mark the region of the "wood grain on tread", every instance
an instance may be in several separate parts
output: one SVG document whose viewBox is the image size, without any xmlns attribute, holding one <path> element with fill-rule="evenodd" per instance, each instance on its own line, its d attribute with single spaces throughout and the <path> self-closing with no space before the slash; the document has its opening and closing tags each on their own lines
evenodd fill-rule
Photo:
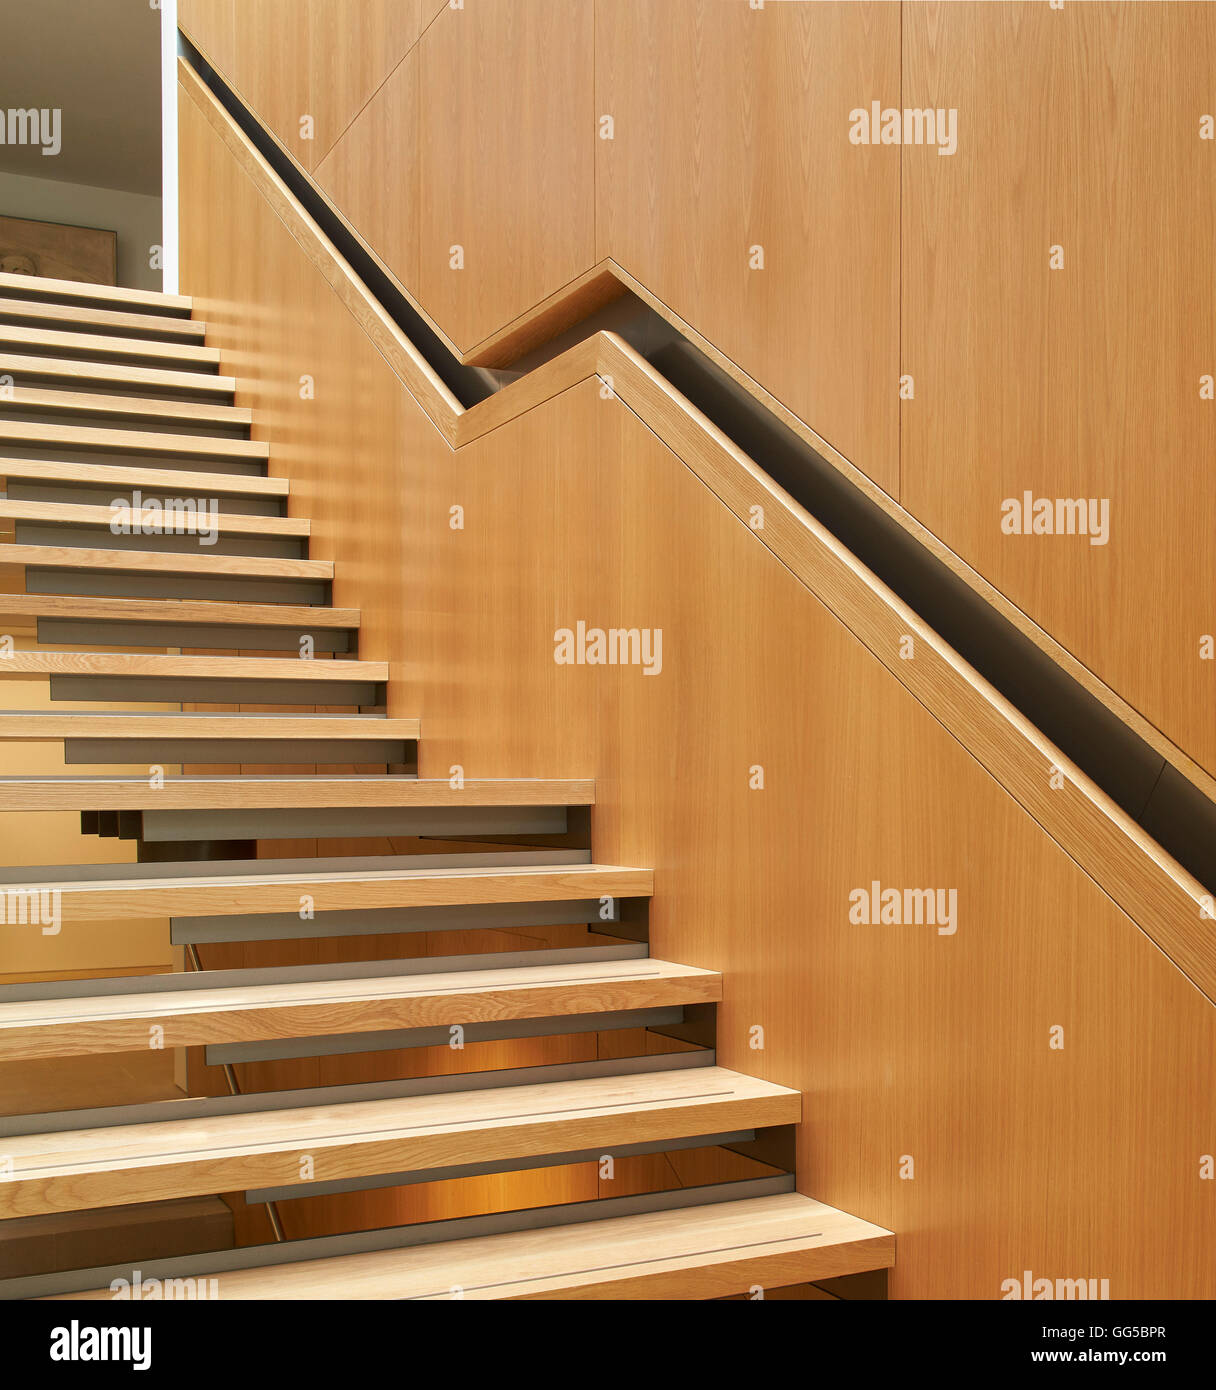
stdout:
<svg viewBox="0 0 1216 1390">
<path fill-rule="evenodd" d="M 300 1184 L 300 1196 L 307 1195 L 307 1183 L 301 1181 L 301 1155 L 309 1154 L 314 1181 L 516 1158 L 797 1122 L 801 1111 L 801 1093 L 717 1067 L 707 1067 L 274 1111 L 5 1138 L 4 1147 L 13 1169 L 0 1188 L 0 1218 L 259 1187 Z"/>
<path fill-rule="evenodd" d="M 306 895 L 316 911 L 564 901 L 603 897 L 649 897 L 654 888 L 651 870 L 589 864 L 537 865 L 477 868 L 312 872 L 258 876 L 250 874 L 56 882 L 53 865 L 48 867 L 46 881 L 36 887 L 59 892 L 63 923 L 191 916 L 227 916 L 254 913 L 298 912 Z M 34 885 L 0 883 L 0 893 L 19 892 Z"/>
<path fill-rule="evenodd" d="M 165 314 L 189 315 L 192 309 L 192 301 L 189 297 L 161 292 L 44 277 L 33 277 L 0 272 L 0 293 L 28 294 L 36 299 L 73 298 L 101 305 L 108 303 L 123 306 L 129 310 L 137 306 L 153 310 L 163 310 Z"/>
<path fill-rule="evenodd" d="M 254 497 L 286 498 L 289 494 L 290 486 L 288 479 L 179 469 L 158 469 L 146 466 L 80 463 L 48 460 L 0 458 L 0 476 L 35 481 L 93 484 L 100 486 L 153 488 L 183 495 L 230 495 Z"/>
<path fill-rule="evenodd" d="M 791 1193 L 447 1242 L 215 1274 L 220 1299 L 274 1300 L 278 1299 L 417 1300 L 473 1299 L 701 1300 L 885 1268 L 894 1265 L 896 1240 L 892 1233 L 798 1193 Z M 67 1296 L 78 1300 L 109 1299 L 109 1288 Z"/>
<path fill-rule="evenodd" d="M 620 1011 L 719 1001 L 723 982 L 718 973 L 655 960 L 605 961 L 383 977 L 24 1001 L 0 1004 L 0 1062 L 148 1049 L 153 1033 L 163 1047 L 173 1047 Z"/>
<path fill-rule="evenodd" d="M 234 680 L 247 679 L 332 682 L 337 681 L 385 682 L 388 678 L 388 663 L 345 660 L 227 656 L 186 656 L 151 653 L 123 653 L 64 651 L 16 651 L 0 660 L 0 676 L 15 678 L 33 675 L 109 675 Z"/>
<path fill-rule="evenodd" d="M 186 401 L 124 396 L 116 393 L 93 394 L 62 389 L 15 386 L 0 402 L 6 409 L 36 411 L 83 415 L 111 415 L 187 424 L 223 425 L 248 428 L 252 423 L 252 413 L 248 408 Z"/>
<path fill-rule="evenodd" d="M 271 775 L 167 777 L 153 789 L 146 776 L 108 776 L 0 777 L 0 810 L 117 809 L 171 810 L 225 808 L 281 809 L 316 808 L 395 808 L 565 806 L 594 804 L 593 780 L 467 780 L 461 789 L 453 789 L 447 780 L 422 780 L 406 776 L 326 776 L 317 774 L 278 777 Z M 0 716 L 0 739 L 15 737 L 5 731 L 3 720 L 22 716 Z M 368 733 L 383 740 L 393 735 Z M 404 721 L 381 721 L 397 727 Z M 91 728 L 87 736 L 100 737 Z"/>
<path fill-rule="evenodd" d="M 220 365 L 219 349 L 188 343 L 171 343 L 133 337 L 117 337 L 95 333 L 68 332 L 43 328 L 32 328 L 0 322 L 0 343 L 23 348 L 31 346 L 41 352 L 57 349 L 81 355 L 86 360 L 91 352 L 103 357 L 121 357 L 152 362 L 184 362 L 196 367 Z"/>
<path fill-rule="evenodd" d="M 310 521 L 302 518 L 217 513 L 213 518 L 186 508 L 144 508 L 132 512 L 119 508 L 116 515 L 127 517 L 130 525 L 145 527 L 152 531 L 163 529 L 171 532 L 176 524 L 182 527 L 197 524 L 201 514 L 204 524 L 229 535 L 268 536 L 307 539 L 311 531 Z M 0 499 L 0 519 L 72 526 L 110 528 L 117 511 L 110 506 L 44 501 L 11 501 Z"/>
<path fill-rule="evenodd" d="M 32 300 L 0 297 L 0 318 L 17 318 L 89 330 L 121 329 L 142 333 L 154 338 L 202 342 L 206 334 L 206 324 L 192 319 L 121 311 Z"/>
<path fill-rule="evenodd" d="M 226 626 L 230 625 L 298 628 L 302 631 L 337 629 L 357 629 L 360 624 L 360 611 L 356 609 L 195 600 L 95 598 L 85 596 L 40 594 L 0 594 L 0 618 L 35 617 L 138 623 L 171 623 Z"/>
<path fill-rule="evenodd" d="M 68 448 L 104 450 L 127 453 L 148 453 L 223 458 L 265 462 L 269 457 L 269 446 L 264 442 L 138 430 L 126 430 L 62 424 L 45 424 L 0 420 L 0 444 L 11 445 L 35 444 Z"/>
<path fill-rule="evenodd" d="M 0 563 L 59 569 L 101 569 L 124 572 L 176 573 L 324 581 L 333 579 L 333 563 L 328 561 L 251 556 L 239 556 L 143 551 L 137 549 L 115 550 L 80 547 L 9 544 L 0 547 Z"/>
<path fill-rule="evenodd" d="M 70 385 L 98 384 L 103 383 L 126 387 L 131 390 L 153 390 L 201 393 L 218 397 L 233 397 L 237 387 L 236 378 L 207 373 L 154 368 L 133 364 L 121 364 L 0 352 L 0 375 L 11 375 L 16 381 L 24 378 L 61 381 Z"/>
<path fill-rule="evenodd" d="M 419 719 L 369 716 L 308 715 L 304 716 L 175 714 L 128 714 L 77 712 L 0 713 L 0 739 L 44 739 L 93 738 L 141 740 L 146 738 L 287 739 L 417 739 L 420 723 Z"/>
</svg>

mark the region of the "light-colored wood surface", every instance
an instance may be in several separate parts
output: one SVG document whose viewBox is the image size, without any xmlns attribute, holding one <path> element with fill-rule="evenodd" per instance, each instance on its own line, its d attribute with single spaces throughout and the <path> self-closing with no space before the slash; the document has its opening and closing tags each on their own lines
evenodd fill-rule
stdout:
<svg viewBox="0 0 1216 1390">
<path fill-rule="evenodd" d="M 898 495 L 899 195 L 900 149 L 894 145 L 857 147 L 848 140 L 849 112 L 875 98 L 896 102 L 900 78 L 900 6 L 880 3 L 775 4 L 761 8 L 709 0 L 634 0 L 596 8 L 597 109 L 615 116 L 615 139 L 595 141 L 598 256 L 610 256 L 889 492 Z M 749 268 L 756 246 L 763 247 L 764 269 Z"/>
<path fill-rule="evenodd" d="M 586 780 L 530 779 L 475 779 L 456 790 L 450 782 L 399 776 L 223 776 L 167 777 L 155 788 L 149 786 L 147 777 L 62 778 L 48 779 L 0 777 L 0 809 L 149 809 L 164 810 L 194 808 L 404 807 L 572 806 L 594 804 L 594 784 Z M 7 718 L 21 723 L 21 716 L 0 716 L 0 738 L 13 736 L 4 729 Z M 399 729 L 402 721 L 380 721 Z M 365 721 L 374 731 L 375 721 Z M 313 719 L 299 721 L 311 726 Z"/>
<path fill-rule="evenodd" d="M 211 516 L 183 509 L 158 509 L 118 510 L 117 515 L 127 517 L 132 527 L 164 528 L 171 531 L 175 524 L 194 524 L 200 520 L 220 534 L 231 535 L 281 537 L 307 539 L 311 526 L 307 519 L 217 512 Z M 113 507 L 74 503 L 9 501 L 0 499 L 0 519 L 79 527 L 102 527 L 109 531 L 117 512 Z"/>
<path fill-rule="evenodd" d="M 218 397 L 229 397 L 236 391 L 234 378 L 199 372 L 164 370 L 133 364 L 126 365 L 13 353 L 0 353 L 0 375 L 11 375 L 15 380 L 32 379 L 50 379 L 72 385 L 116 385 L 132 390 L 138 389 L 188 392 Z"/>
<path fill-rule="evenodd" d="M 265 461 L 269 455 L 265 444 L 253 441 L 133 429 L 129 430 L 55 424 L 40 424 L 0 419 L 0 444 L 10 446 L 31 444 L 124 453 L 146 453 L 257 461 Z"/>
<path fill-rule="evenodd" d="M 189 424 L 222 425 L 248 428 L 251 420 L 248 410 L 230 406 L 178 401 L 165 401 L 111 394 L 92 394 L 72 391 L 15 386 L 0 401 L 5 410 L 32 412 L 61 413 L 68 415 L 100 415 L 128 417 L 135 420 Z"/>
<path fill-rule="evenodd" d="M 59 331 L 69 330 L 102 333 L 115 330 L 143 335 L 160 340 L 182 340 L 201 343 L 206 335 L 206 324 L 194 319 L 110 310 L 84 305 L 60 304 L 48 301 L 0 297 L 0 319 L 17 320 L 45 324 Z"/>
<path fill-rule="evenodd" d="M 387 663 L 366 661 L 232 656 L 187 656 L 150 653 L 123 653 L 38 650 L 16 651 L 0 660 L 0 677 L 16 679 L 32 675 L 86 675 L 170 677 L 231 680 L 252 679 L 329 682 L 335 680 L 381 682 L 387 679 Z"/>
<path fill-rule="evenodd" d="M 0 294 L 33 295 L 46 300 L 78 300 L 101 307 L 106 306 L 130 312 L 141 309 L 167 316 L 176 314 L 188 317 L 193 309 L 190 297 L 159 292 L 41 276 L 32 279 L 27 276 L 0 273 Z"/>
<path fill-rule="evenodd" d="M 0 716 L 0 738 L 26 740 L 76 738 L 130 739 L 161 738 L 188 738 L 315 739 L 334 738 L 417 739 L 420 722 L 416 719 L 313 715 L 303 716 L 175 714 L 164 715 L 73 712 L 17 714 Z"/>
<path fill-rule="evenodd" d="M 219 555 L 87 548 L 83 547 L 7 544 L 0 547 L 0 564 L 75 569 L 102 569 L 135 572 L 201 574 L 324 581 L 333 578 L 332 562 L 321 560 L 298 560 L 273 557 Z"/>
<path fill-rule="evenodd" d="M 429 314 L 464 351 L 588 270 L 596 260 L 594 171 L 597 113 L 594 94 L 593 7 L 589 0 L 564 0 L 557 15 L 548 0 L 468 0 L 463 9 L 444 11 L 426 30 L 420 42 L 420 249 L 418 293 Z M 463 246 L 464 269 L 451 269 L 452 246 Z M 452 110 L 479 112 L 476 120 L 452 119 Z"/>
<path fill-rule="evenodd" d="M 716 1002 L 722 995 L 722 978 L 718 974 L 656 960 L 578 963 L 364 979 L 349 979 L 186 991 L 0 1003 L 0 1062 L 146 1049 L 154 1036 L 165 1048 L 515 1019 L 529 1019 Z"/>
<path fill-rule="evenodd" d="M 285 479 L 234 474 L 107 464 L 89 464 L 48 460 L 0 458 L 0 476 L 32 481 L 72 483 L 120 488 L 125 487 L 164 490 L 180 495 L 204 495 L 285 498 L 289 495 L 289 482 Z"/>
<path fill-rule="evenodd" d="M 915 376 L 917 397 L 903 411 L 903 499 L 908 510 L 1210 774 L 1216 773 L 1216 661 L 1200 659 L 1200 638 L 1213 632 L 1216 403 L 1201 397 L 1201 375 L 1216 370 L 1215 186 L 1210 176 L 1213 144 L 1199 137 L 1216 61 L 1216 8 L 1202 4 L 1085 4 L 1061 9 L 1018 3 L 905 6 L 905 105 L 952 105 L 967 113 L 972 133 L 949 160 L 924 147 L 904 150 L 902 371 Z M 1083 536 L 1005 535 L 1001 527 L 1002 502 L 1032 496 L 1105 499 L 1109 506 L 1109 540 L 1098 547 Z M 1063 268 L 1049 265 L 1050 247 L 1062 247 Z M 1010 102 L 1025 110 L 1025 120 L 1008 121 Z"/>
<path fill-rule="evenodd" d="M 28 327 L 16 324 L 0 323 L 0 344 L 20 351 L 30 349 L 46 355 L 57 350 L 86 358 L 92 355 L 102 359 L 114 358 L 163 365 L 167 363 L 182 364 L 198 369 L 219 365 L 218 349 L 193 343 L 160 341 L 135 337 L 115 337 L 96 332 L 76 332 L 53 330 L 44 326 Z"/>
<path fill-rule="evenodd" d="M 884 1230 L 795 1193 L 432 1245 L 219 1274 L 216 1289 L 221 1299 L 488 1299 L 684 1300 L 722 1297 L 733 1293 L 890 1266 L 894 1263 L 896 1238 Z M 73 1299 L 98 1299 L 111 1296 L 109 1289 L 68 1296 Z"/>
<path fill-rule="evenodd" d="M 332 629 L 358 629 L 360 622 L 359 610 L 280 604 L 251 604 L 167 599 L 159 600 L 96 598 L 68 595 L 0 594 L 0 622 L 7 618 L 60 618 L 167 624 L 241 625 L 298 628 L 305 632 Z"/>
<path fill-rule="evenodd" d="M 18 1216 L 244 1188 L 302 1184 L 301 1155 L 312 1157 L 311 1180 L 328 1181 L 371 1174 L 482 1162 L 797 1122 L 802 1100 L 797 1092 L 717 1067 L 600 1078 L 248 1114 L 201 1120 L 167 1120 L 139 1125 L 6 1138 L 6 1155 L 12 1159 L 11 1177 L 0 1187 L 0 1216 Z"/>
<path fill-rule="evenodd" d="M 53 880 L 53 870 L 39 887 L 59 891 L 64 924 L 123 918 L 136 919 L 172 916 L 225 916 L 250 913 L 298 912 L 306 896 L 315 911 L 561 901 L 567 899 L 648 897 L 653 890 L 653 876 L 649 870 L 594 864 L 484 868 L 361 870 L 353 866 L 344 871 L 313 872 L 302 866 L 298 872 L 283 874 L 193 874 L 175 879 L 153 878 L 118 880 Z M 4 883 L 0 867 L 0 893 L 21 886 Z"/>
</svg>

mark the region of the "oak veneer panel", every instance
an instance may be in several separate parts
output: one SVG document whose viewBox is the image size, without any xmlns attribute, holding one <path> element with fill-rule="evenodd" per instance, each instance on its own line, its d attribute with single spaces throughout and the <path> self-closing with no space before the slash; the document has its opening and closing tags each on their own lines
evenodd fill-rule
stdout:
<svg viewBox="0 0 1216 1390">
<path fill-rule="evenodd" d="M 417 1247 L 220 1274 L 217 1281 L 219 1297 L 261 1300 L 334 1298 L 442 1300 L 453 1299 L 683 1300 L 722 1297 L 762 1283 L 771 1286 L 888 1266 L 895 1261 L 895 1237 L 880 1228 L 795 1193 Z M 108 1289 L 68 1297 L 92 1300 L 110 1295 Z"/>
<path fill-rule="evenodd" d="M 848 141 L 848 111 L 878 98 L 895 104 L 900 88 L 900 6 L 880 3 L 770 4 L 761 9 L 721 0 L 635 0 L 596 6 L 596 111 L 614 116 L 615 139 L 595 141 L 598 257 L 610 257 L 892 496 L 898 496 L 899 150 L 893 146 L 856 147 Z M 749 269 L 750 247 L 764 247 L 765 269 Z"/>
<path fill-rule="evenodd" d="M 317 122 L 315 166 L 321 163 L 418 39 L 421 20 L 421 0 L 308 0 L 309 19 L 311 103 Z M 396 162 L 402 152 L 399 142 L 382 148 L 374 182 L 398 182 Z M 391 162 L 385 169 L 386 155 Z"/>
<path fill-rule="evenodd" d="M 155 1028 L 161 1029 L 159 1044 L 165 1048 L 515 1019 L 540 1018 L 714 1002 L 722 998 L 720 975 L 658 960 L 622 962 L 595 962 L 354 980 L 339 980 L 154 994 L 0 1003 L 0 1062 L 103 1052 L 147 1050 Z"/>
<path fill-rule="evenodd" d="M 1200 399 L 1200 376 L 1216 370 L 1216 262 L 1216 189 L 1212 143 L 1199 138 L 1200 115 L 1211 110 L 1211 75 L 1216 66 L 1216 8 L 1202 4 L 1089 4 L 1065 6 L 915 3 L 904 6 L 905 104 L 959 108 L 959 150 L 945 159 L 929 147 L 904 148 L 902 371 L 915 377 L 916 399 L 903 407 L 903 503 L 917 518 L 1209 773 L 1216 772 L 1216 662 L 1199 659 L 1200 637 L 1216 630 L 1216 551 L 1211 544 L 1216 507 L 1216 402 Z M 1001 533 L 1001 504 L 1024 494 L 1110 500 L 1110 539 L 1097 547 L 1081 536 L 1012 536 Z M 1064 248 L 1063 269 L 1048 268 L 1053 244 Z"/>
<path fill-rule="evenodd" d="M 236 1189 L 301 1184 L 301 1154 L 312 1155 L 315 1181 L 491 1161 L 796 1122 L 802 1106 L 798 1092 L 715 1067 L 383 1100 L 191 1120 L 166 1120 L 137 1125 L 6 1138 L 6 1156 L 12 1159 L 11 1177 L 0 1188 L 0 1216 L 20 1216 Z"/>
<path fill-rule="evenodd" d="M 441 12 L 420 39 L 420 252 L 418 295 L 427 312 L 464 352 L 588 270 L 595 261 L 594 197 L 595 117 L 593 69 L 593 4 L 585 0 L 467 0 L 463 9 Z M 450 268 L 451 246 L 464 247 L 464 270 Z"/>
<path fill-rule="evenodd" d="M 418 286 L 420 200 L 419 193 L 419 109 L 418 54 L 416 49 L 405 56 L 315 170 L 314 179 L 353 228 L 403 286 L 414 292 Z"/>
</svg>

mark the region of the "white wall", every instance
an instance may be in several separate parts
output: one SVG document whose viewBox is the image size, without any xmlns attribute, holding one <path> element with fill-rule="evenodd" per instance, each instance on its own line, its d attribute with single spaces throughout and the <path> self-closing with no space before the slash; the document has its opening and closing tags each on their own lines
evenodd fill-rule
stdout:
<svg viewBox="0 0 1216 1390">
<path fill-rule="evenodd" d="M 162 244 L 162 201 L 159 197 L 0 172 L 0 215 L 108 229 L 117 232 L 117 284 L 156 291 L 162 288 L 161 271 L 149 268 L 151 248 Z"/>
</svg>

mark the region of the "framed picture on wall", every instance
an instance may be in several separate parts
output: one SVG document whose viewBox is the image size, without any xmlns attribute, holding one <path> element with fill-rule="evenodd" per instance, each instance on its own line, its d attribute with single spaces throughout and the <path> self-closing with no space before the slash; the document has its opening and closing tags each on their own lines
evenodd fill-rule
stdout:
<svg viewBox="0 0 1216 1390">
<path fill-rule="evenodd" d="M 112 285 L 116 284 L 117 232 L 109 230 L 14 218 L 0 215 L 0 272 Z"/>
</svg>

